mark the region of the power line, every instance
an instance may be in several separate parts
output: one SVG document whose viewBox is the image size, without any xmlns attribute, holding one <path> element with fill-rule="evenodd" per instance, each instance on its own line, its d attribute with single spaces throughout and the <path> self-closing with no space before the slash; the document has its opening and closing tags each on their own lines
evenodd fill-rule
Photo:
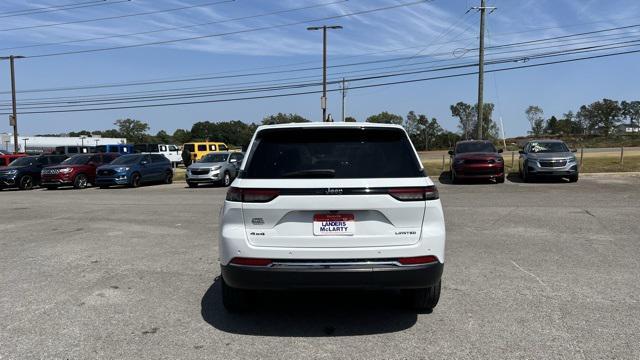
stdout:
<svg viewBox="0 0 640 360">
<path fill-rule="evenodd" d="M 194 8 L 211 6 L 226 3 L 234 2 L 236 0 L 226 0 L 222 1 L 219 1 L 179 7 L 161 10 L 158 10 L 113 16 L 98 18 L 72 21 L 55 23 L 43 24 L 12 28 L 0 29 L 0 32 L 4 32 L 22 30 L 57 26 L 73 24 L 93 22 L 126 18 L 140 16 L 156 14 L 161 13 L 172 12 Z M 118 2 L 125 2 L 131 0 L 121 0 Z"/>
<path fill-rule="evenodd" d="M 48 108 L 46 109 L 59 108 L 66 108 L 83 106 L 106 105 L 135 102 L 145 102 L 188 98 L 209 97 L 216 95 L 218 96 L 244 94 L 258 92 L 287 90 L 292 89 L 316 86 L 320 85 L 319 81 L 314 83 L 303 83 L 286 86 L 274 86 L 259 88 L 254 88 L 235 90 L 228 90 L 212 92 L 182 94 L 157 97 L 146 97 L 141 100 L 137 100 L 138 98 L 123 98 L 116 101 L 98 103 L 67 105 L 32 107 L 23 107 L 21 108 L 33 109 Z M 477 66 L 477 63 L 469 63 L 460 65 L 424 70 L 400 73 L 394 73 L 348 79 L 352 82 L 366 81 L 384 78 L 411 75 L 422 73 L 457 69 L 461 69 L 467 67 Z M 531 55 L 528 58 L 536 59 L 571 54 L 575 54 L 594 51 L 594 49 L 584 48 L 586 49 L 574 49 L 569 52 L 554 52 Z M 506 58 L 498 60 L 487 61 L 487 65 L 493 65 L 506 63 L 515 61 L 517 58 Z M 357 86 L 352 89 L 365 88 L 370 86 Z M 342 80 L 336 80 L 331 83 L 338 83 Z M 571 59 L 559 62 L 574 61 Z M 614 47 L 603 50 L 616 49 Z M 26 113 L 34 113 L 32 112 L 23 112 Z"/>
<path fill-rule="evenodd" d="M 323 21 L 348 17 L 357 15 L 361 15 L 415 5 L 423 3 L 429 0 L 419 0 L 412 2 L 383 7 L 337 15 L 320 18 L 299 21 L 276 25 L 267 26 L 220 33 L 203 35 L 191 37 L 142 43 L 129 45 L 125 45 L 102 48 L 81 50 L 42 54 L 27 56 L 29 58 L 37 58 L 77 54 L 90 53 L 125 49 L 156 45 L 161 45 L 179 42 L 195 40 L 239 34 L 268 30 Z"/>
<path fill-rule="evenodd" d="M 74 9 L 90 7 L 114 4 L 131 0 L 107 2 L 107 0 L 94 0 L 92 1 L 75 3 L 64 5 L 49 6 L 29 9 L 5 12 L 6 13 L 0 13 L 0 18 L 4 18 L 20 16 L 32 15 L 44 13 L 48 13 L 60 11 L 64 11 Z"/>
<path fill-rule="evenodd" d="M 138 105 L 111 107 L 92 108 L 61 110 L 22 112 L 19 114 L 67 113 L 72 112 L 102 111 L 109 110 L 117 110 L 139 108 L 147 108 L 188 105 L 237 101 L 263 99 L 304 95 L 317 94 L 322 91 L 305 91 L 307 92 L 288 93 L 236 98 L 206 100 L 157 104 Z M 499 72 L 551 65 L 600 58 L 630 54 L 640 52 L 640 50 L 634 50 L 622 52 L 605 54 L 543 63 L 533 64 L 486 70 L 487 73 Z M 350 87 L 351 90 L 358 89 L 412 83 L 474 75 L 478 72 L 467 72 L 457 74 L 445 75 L 434 77 L 397 81 L 384 83 L 372 84 Z M 341 91 L 339 89 L 328 89 L 329 92 Z M 1 113 L 0 115 L 6 115 L 9 113 Z"/>
<path fill-rule="evenodd" d="M 333 5 L 349 1 L 347 0 L 338 0 L 331 2 L 318 4 L 295 8 L 287 9 L 264 13 L 233 18 L 188 25 L 180 26 L 167 27 L 154 30 L 123 34 L 119 34 L 97 37 L 48 43 L 27 45 L 15 47 L 0 48 L 0 50 L 18 49 L 39 47 L 54 46 L 78 43 L 99 40 L 103 40 L 116 38 L 127 37 L 177 30 L 187 29 L 191 28 L 225 23 L 243 20 L 253 19 L 263 17 L 277 15 L 291 12 L 305 10 Z"/>
</svg>

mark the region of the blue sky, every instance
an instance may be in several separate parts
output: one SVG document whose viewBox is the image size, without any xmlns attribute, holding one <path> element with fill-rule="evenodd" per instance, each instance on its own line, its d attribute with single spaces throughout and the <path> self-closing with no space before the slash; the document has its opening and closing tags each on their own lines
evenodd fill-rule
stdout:
<svg viewBox="0 0 640 360">
<path fill-rule="evenodd" d="M 0 5 L 0 54 L 39 55 L 207 36 L 201 39 L 99 52 L 16 59 L 18 101 L 24 104 L 41 98 L 86 96 L 90 95 L 129 96 L 131 92 L 159 91 L 168 89 L 250 87 L 286 82 L 315 82 L 321 79 L 321 33 L 306 31 L 307 25 L 338 24 L 345 28 L 329 33 L 329 65 L 376 61 L 382 62 L 329 69 L 329 78 L 351 78 L 384 72 L 424 69 L 428 67 L 472 62 L 477 54 L 478 13 L 466 10 L 480 2 L 468 0 L 435 0 L 415 5 L 312 23 L 286 24 L 415 2 L 410 0 L 238 0 L 214 4 L 215 0 L 105 0 L 110 4 L 23 16 L 10 16 L 12 11 L 88 1 L 36 1 L 4 0 Z M 620 100 L 640 100 L 640 54 L 631 54 L 572 63 L 487 74 L 485 82 L 485 101 L 496 104 L 495 118 L 502 116 L 507 136 L 524 134 L 529 127 L 523 111 L 531 104 L 542 106 L 548 118 L 605 97 Z M 114 119 L 129 117 L 149 122 L 154 133 L 161 129 L 190 128 L 194 122 L 235 120 L 258 122 L 265 116 L 276 112 L 297 113 L 314 120 L 321 119 L 319 93 L 299 96 L 181 106 L 66 113 L 20 114 L 20 134 L 28 135 L 84 129 L 93 130 L 112 128 Z M 497 10 L 488 16 L 487 45 L 496 45 L 597 30 L 640 23 L 640 3 L 636 0 L 585 1 L 569 0 L 487 0 Z M 410 109 L 437 118 L 443 127 L 456 131 L 457 120 L 451 117 L 449 106 L 459 101 L 476 103 L 477 76 L 460 77 L 382 87 L 349 90 L 347 97 L 347 114 L 361 121 L 372 114 L 387 110 L 404 116 Z M 639 27 L 608 33 L 597 39 L 552 43 L 556 48 L 521 47 L 508 54 L 487 53 L 488 59 L 579 47 L 588 45 L 640 38 Z M 276 74 L 172 83 L 66 91 L 29 92 L 32 90 L 121 83 L 262 72 L 276 72 Z M 0 65 L 0 102 L 4 111 L 10 100 L 9 64 L 3 61 Z M 354 86 L 465 72 L 473 68 L 452 71 L 412 75 L 349 83 Z M 81 22 L 85 20 L 147 12 L 201 4 L 211 4 L 177 11 L 99 21 Z M 333 91 L 329 96 L 329 112 L 340 118 L 340 95 Z M 231 19 L 315 5 L 315 8 L 239 20 Z M 0 120 L 0 132 L 11 132 L 7 120 Z M 150 31 L 156 32 L 132 36 L 113 36 Z M 59 22 L 77 22 L 73 24 L 48 26 Z M 274 25 L 284 25 L 276 28 L 252 31 Z M 61 45 L 33 46 L 67 41 Z M 89 41 L 71 42 L 90 38 L 103 38 Z M 320 90 L 319 85 L 302 91 Z M 404 56 L 402 61 L 384 61 Z M 227 36 L 208 36 L 230 32 Z"/>
</svg>

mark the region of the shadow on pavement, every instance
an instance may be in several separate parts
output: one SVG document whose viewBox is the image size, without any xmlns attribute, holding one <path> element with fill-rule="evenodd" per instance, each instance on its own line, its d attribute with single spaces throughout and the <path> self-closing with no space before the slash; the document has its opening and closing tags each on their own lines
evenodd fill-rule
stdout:
<svg viewBox="0 0 640 360">
<path fill-rule="evenodd" d="M 201 299 L 201 314 L 204 320 L 215 328 L 229 333 L 249 335 L 299 337 L 343 336 L 364 335 L 398 332 L 412 327 L 417 322 L 417 313 L 402 308 L 400 294 L 392 291 L 302 291 L 258 292 L 251 310 L 237 314 L 227 312 L 222 305 L 220 280 L 217 278 Z"/>
</svg>

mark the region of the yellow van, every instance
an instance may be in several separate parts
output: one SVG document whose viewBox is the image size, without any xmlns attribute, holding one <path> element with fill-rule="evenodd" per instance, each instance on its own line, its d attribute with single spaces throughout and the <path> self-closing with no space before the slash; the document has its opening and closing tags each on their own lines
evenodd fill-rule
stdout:
<svg viewBox="0 0 640 360">
<path fill-rule="evenodd" d="M 182 148 L 188 150 L 191 154 L 192 160 L 196 161 L 200 159 L 208 153 L 213 152 L 221 152 L 229 150 L 225 143 L 217 142 L 195 142 L 191 143 L 185 143 Z"/>
</svg>

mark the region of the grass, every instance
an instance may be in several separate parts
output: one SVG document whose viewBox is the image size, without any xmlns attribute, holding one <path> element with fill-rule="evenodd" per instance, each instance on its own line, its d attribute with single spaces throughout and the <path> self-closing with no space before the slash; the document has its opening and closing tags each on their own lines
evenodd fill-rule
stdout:
<svg viewBox="0 0 640 360">
<path fill-rule="evenodd" d="M 595 153 L 585 154 L 583 161 L 583 165 L 581 173 L 625 172 L 640 172 L 640 155 L 633 154 L 624 157 L 624 163 L 620 165 L 620 159 L 619 155 L 611 155 L 607 154 L 603 155 Z M 442 159 L 430 159 L 422 161 L 428 174 L 432 176 L 440 174 L 443 170 L 442 163 Z M 518 157 L 515 155 L 514 168 L 511 167 L 511 155 L 507 154 L 505 157 L 505 171 L 508 173 L 518 173 Z M 445 157 L 445 162 L 444 171 L 448 171 L 449 167 L 449 159 Z"/>
</svg>

